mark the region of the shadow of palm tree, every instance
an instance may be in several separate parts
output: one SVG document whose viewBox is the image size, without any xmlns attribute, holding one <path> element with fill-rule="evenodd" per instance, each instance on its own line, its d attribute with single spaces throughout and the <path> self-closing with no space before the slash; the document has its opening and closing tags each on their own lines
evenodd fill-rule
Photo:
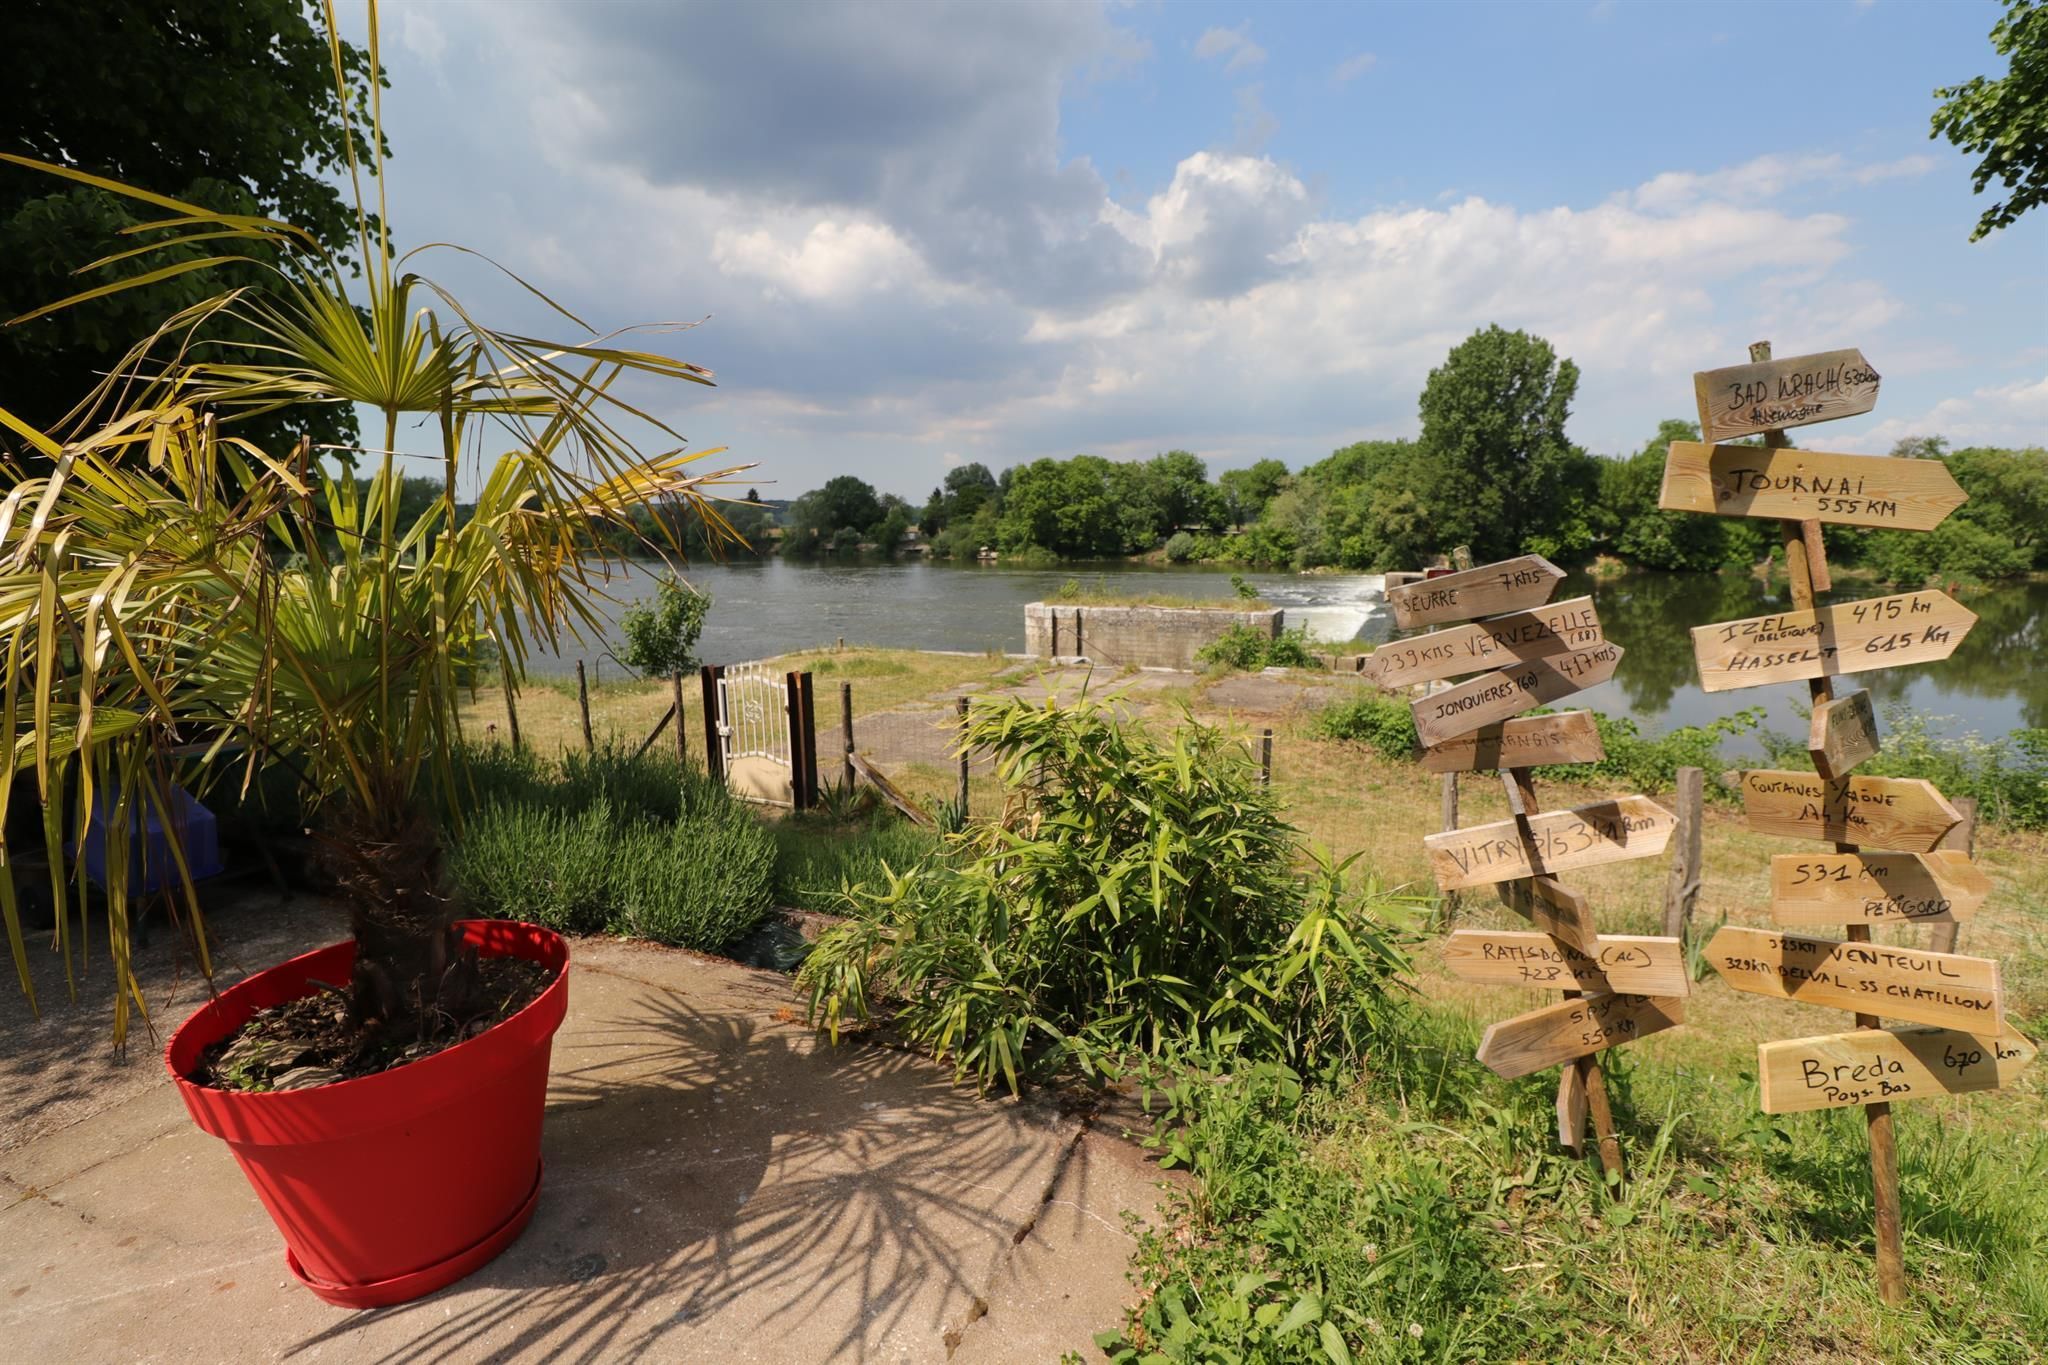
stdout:
<svg viewBox="0 0 2048 1365">
<path fill-rule="evenodd" d="M 967 1316 L 999 1253 L 1040 1203 L 1057 1146 L 1052 1109 L 973 1100 L 926 1060 L 867 1046 L 826 1047 L 772 1016 L 790 1000 L 785 979 L 760 977 L 756 1008 L 701 1010 L 668 989 L 605 971 L 630 997 L 630 1007 L 559 1041 L 547 1123 L 548 1174 L 534 1222 L 508 1253 L 460 1285 L 425 1301 L 353 1316 L 299 1342 L 288 1354 L 308 1354 L 397 1320 L 408 1339 L 375 1360 L 698 1358 L 820 1360 L 943 1354 L 942 1334 Z"/>
</svg>

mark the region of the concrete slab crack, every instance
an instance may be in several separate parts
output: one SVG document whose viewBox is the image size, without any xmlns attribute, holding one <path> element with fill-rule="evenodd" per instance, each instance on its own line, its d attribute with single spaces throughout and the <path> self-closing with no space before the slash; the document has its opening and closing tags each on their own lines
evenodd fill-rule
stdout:
<svg viewBox="0 0 2048 1365">
<path fill-rule="evenodd" d="M 995 1257 L 982 1291 L 975 1296 L 961 1319 L 944 1333 L 943 1339 L 949 1360 L 958 1349 L 971 1326 L 989 1313 L 991 1300 L 1013 1266 L 1017 1250 L 1033 1233 L 1047 1210 L 1054 1205 L 1056 1193 L 1066 1171 L 1094 1126 L 1092 1114 L 1079 1116 L 1074 1132 L 1064 1143 L 1028 1216 L 1013 1229 L 1007 1244 Z"/>
</svg>

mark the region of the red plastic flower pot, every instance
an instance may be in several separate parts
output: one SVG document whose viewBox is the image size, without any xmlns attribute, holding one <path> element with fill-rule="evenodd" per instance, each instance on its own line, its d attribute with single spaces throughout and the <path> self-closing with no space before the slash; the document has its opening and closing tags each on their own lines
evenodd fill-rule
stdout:
<svg viewBox="0 0 2048 1365">
<path fill-rule="evenodd" d="M 311 994 L 317 983 L 346 983 L 354 959 L 353 941 L 308 953 L 237 984 L 191 1016 L 169 1040 L 165 1061 L 196 1124 L 227 1143 L 283 1236 L 292 1273 L 324 1301 L 347 1307 L 368 1308 L 404 1302 L 438 1290 L 480 1268 L 518 1237 L 536 1207 L 541 1175 L 541 1131 L 552 1038 L 566 1014 L 568 951 L 560 935 L 527 923 L 467 920 L 460 929 L 485 957 L 516 956 L 551 968 L 556 975 L 544 992 L 517 1014 L 471 1040 L 386 1072 L 306 1090 L 239 1094 L 189 1082 L 204 1050 L 234 1033 L 255 1011 Z"/>
</svg>

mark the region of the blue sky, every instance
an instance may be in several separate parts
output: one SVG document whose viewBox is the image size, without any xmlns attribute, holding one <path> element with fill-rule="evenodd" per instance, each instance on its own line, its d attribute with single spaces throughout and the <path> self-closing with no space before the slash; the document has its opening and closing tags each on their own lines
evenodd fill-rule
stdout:
<svg viewBox="0 0 2048 1365">
<path fill-rule="evenodd" d="M 1886 378 L 1877 412 L 1809 431 L 1803 445 L 1880 452 L 1905 433 L 2020 445 L 2048 441 L 2048 214 L 1974 244 L 1968 160 L 1927 136 L 1933 88 L 1993 71 L 1994 3 L 1947 3 L 1310 5 L 891 3 L 397 2 L 385 8 L 394 221 L 403 240 L 457 239 L 486 251 L 604 325 L 710 317 L 673 349 L 718 371 L 721 389 L 646 394 L 695 443 L 759 462 L 763 492 L 790 497 L 839 472 L 918 498 L 954 463 L 1192 448 L 1218 470 L 1272 454 L 1298 467 L 1353 439 L 1414 434 L 1416 393 L 1451 344 L 1491 322 L 1544 334 L 1584 370 L 1571 435 L 1601 454 L 1636 449 L 1663 417 L 1689 415 L 1692 370 L 1742 362 L 1748 341 L 1769 336 L 1780 355 L 1858 345 Z M 534 323 L 518 291 L 468 265 L 431 264 L 491 312 Z"/>
</svg>

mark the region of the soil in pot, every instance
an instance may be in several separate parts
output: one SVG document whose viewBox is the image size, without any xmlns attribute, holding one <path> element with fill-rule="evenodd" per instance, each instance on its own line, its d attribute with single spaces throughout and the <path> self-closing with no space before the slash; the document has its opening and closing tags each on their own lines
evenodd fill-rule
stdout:
<svg viewBox="0 0 2048 1365">
<path fill-rule="evenodd" d="M 514 956 L 479 960 L 477 988 L 470 996 L 470 1007 L 459 1015 L 438 1011 L 430 1016 L 426 1033 L 409 1036 L 367 1036 L 350 1018 L 345 988 L 324 983 L 314 994 L 258 1011 L 230 1036 L 206 1049 L 189 1081 L 217 1089 L 247 1093 L 302 1089 L 380 1073 L 435 1054 L 481 1034 L 525 1008 L 552 983 L 556 974 L 544 965 Z"/>
</svg>

